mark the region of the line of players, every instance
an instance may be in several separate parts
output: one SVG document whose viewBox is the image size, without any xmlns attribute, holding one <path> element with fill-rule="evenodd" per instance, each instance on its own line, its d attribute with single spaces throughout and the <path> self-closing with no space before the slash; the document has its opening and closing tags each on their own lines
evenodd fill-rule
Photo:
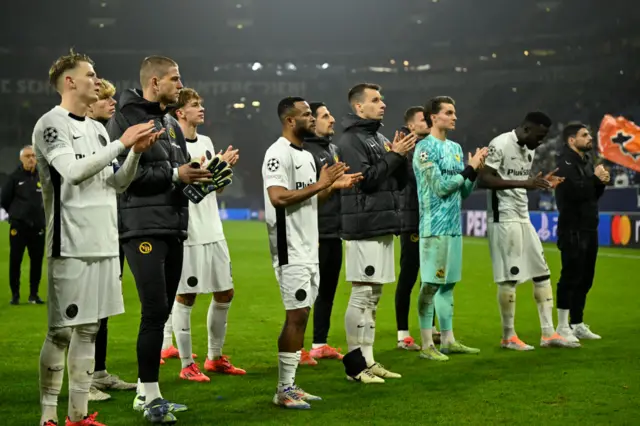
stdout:
<svg viewBox="0 0 640 426">
<path fill-rule="evenodd" d="M 398 348 L 420 351 L 420 358 L 446 362 L 449 354 L 477 354 L 481 350 L 463 345 L 453 335 L 453 289 L 462 277 L 462 247 L 461 202 L 479 185 L 488 189 L 488 235 L 494 280 L 498 285 L 498 302 L 503 328 L 501 348 L 526 352 L 535 348 L 523 342 L 515 333 L 515 289 L 518 284 L 532 281 L 541 327 L 540 347 L 578 348 L 580 344 L 576 334 L 560 319 L 556 330 L 553 319 L 553 296 L 549 270 L 541 243 L 529 219 L 527 189 L 554 189 L 565 180 L 552 172 L 530 176 L 535 150 L 544 140 L 553 121 L 542 112 L 529 112 L 518 127 L 493 139 L 488 146 L 469 153 L 466 167 L 461 146 L 447 138 L 455 128 L 457 119 L 454 99 L 444 96 L 429 99 L 424 108 L 412 107 L 406 115 L 406 125 L 413 131 L 407 134 L 396 132 L 392 143 L 379 132 L 385 108 L 379 85 L 361 84 L 350 89 L 349 100 L 353 112 L 343 119 L 344 133 L 335 145 L 331 141 L 334 120 L 324 103 L 308 103 L 302 98 L 292 97 L 282 100 L 278 107 L 283 136 L 266 151 L 263 166 L 266 218 L 273 264 L 287 316 L 279 341 L 279 378 L 274 403 L 287 408 L 309 409 L 309 402 L 322 399 L 303 390 L 294 382 L 297 364 L 313 364 L 316 358 L 337 358 L 343 360 L 348 379 L 365 383 L 383 383 L 386 378 L 401 378 L 375 361 L 373 355 L 376 311 L 383 284 L 395 282 L 393 236 L 401 231 L 397 210 L 398 193 L 407 183 L 407 164 L 415 176 L 419 209 L 419 247 L 421 286 L 418 304 L 422 346 L 415 345 L 409 335 L 399 336 Z M 340 267 L 334 260 L 318 254 L 318 205 L 333 197 L 338 200 L 340 216 L 340 235 L 346 246 L 346 280 L 352 283 L 352 291 L 345 317 L 345 322 L 349 351 L 344 357 L 334 348 L 315 338 L 310 354 L 303 350 L 303 338 L 310 309 L 325 282 L 322 278 L 325 270 L 336 282 Z M 440 347 L 434 345 L 434 316 L 437 312 L 441 332 Z M 347 184 L 338 194 L 332 180 L 346 177 L 357 185 Z M 325 143 L 321 149 L 316 146 L 318 138 Z M 328 287 L 335 293 L 335 283 L 329 282 Z M 330 180 L 330 171 L 341 170 Z M 598 338 L 582 333 L 581 338 Z"/>
<path fill-rule="evenodd" d="M 341 154 L 331 165 L 321 164 L 303 148 L 304 139 L 314 136 L 316 118 L 302 98 L 286 98 L 277 106 L 284 134 L 265 154 L 264 168 L 266 216 L 273 264 L 288 315 L 279 340 L 279 378 L 274 403 L 290 408 L 310 408 L 307 401 L 319 399 L 295 385 L 295 372 L 301 357 L 308 314 L 319 290 L 317 203 L 336 195 L 341 199 L 341 236 L 346 242 L 346 277 L 353 285 L 345 320 L 349 349 L 343 360 L 349 380 L 380 384 L 386 378 L 400 378 L 373 360 L 376 309 L 384 283 L 395 282 L 393 236 L 398 232 L 395 194 L 406 185 L 406 156 L 414 150 L 417 134 L 396 134 L 392 143 L 378 132 L 385 109 L 379 86 L 365 84 L 354 87 L 348 95 L 354 113 L 346 118 Z M 56 407 L 64 370 L 64 350 L 69 348 L 70 405 L 66 425 L 100 425 L 88 411 L 98 321 L 124 311 L 117 263 L 118 243 L 116 193 L 123 193 L 136 176 L 139 157 L 164 134 L 152 122 L 131 126 L 113 144 L 99 122 L 85 119 L 91 105 L 97 101 L 100 85 L 90 58 L 75 54 L 59 59 L 50 72 L 51 81 L 63 98 L 61 104 L 41 118 L 34 129 L 33 141 L 42 178 L 47 224 L 47 249 L 49 265 L 49 330 L 41 355 L 41 425 L 57 425 Z M 444 360 L 447 353 L 478 353 L 454 340 L 452 329 L 453 285 L 460 280 L 461 261 L 460 198 L 474 188 L 478 171 L 506 178 L 508 163 L 498 142 L 476 151 L 465 168 L 461 147 L 445 138 L 456 122 L 454 102 L 448 98 L 435 98 L 422 113 L 432 133 L 419 144 L 413 160 L 421 206 L 420 232 L 422 283 L 420 307 L 423 342 L 421 357 Z M 222 355 L 227 313 L 233 293 L 229 255 L 217 210 L 214 192 L 201 204 L 189 205 L 190 221 L 184 267 L 172 318 L 165 326 L 175 329 L 182 366 L 180 378 L 208 382 L 191 355 L 190 314 L 197 293 L 214 293 L 208 314 L 209 350 L 205 370 L 244 375 Z M 542 346 L 576 346 L 553 331 L 552 303 L 548 273 L 539 240 L 527 234 L 529 226 L 522 222 L 518 231 L 503 230 L 510 239 L 518 232 L 526 238 L 519 242 L 528 256 L 519 255 L 517 262 L 536 252 L 541 258 L 514 268 L 511 250 L 509 261 L 494 261 L 494 274 L 509 266 L 509 279 L 495 279 L 501 283 L 538 278 L 535 289 L 543 328 Z M 193 90 L 185 89 L 166 69 L 151 76 L 156 86 L 177 93 L 173 115 L 183 131 L 191 158 L 210 157 L 215 151 L 210 139 L 196 133 L 205 116 L 202 100 Z M 545 115 L 531 113 L 510 140 L 531 166 L 533 148 L 543 139 L 550 124 Z M 173 423 L 186 406 L 168 402 L 160 396 L 145 401 L 147 387 L 139 383 L 134 407 L 155 423 Z M 523 171 L 510 187 L 552 187 L 562 182 L 551 174 L 531 180 Z M 505 313 L 503 347 L 522 348 Z M 442 333 L 440 351 L 436 350 L 431 337 L 435 303 Z M 232 166 L 238 161 L 238 152 L 230 147 L 221 157 Z M 311 350 L 337 357 L 326 342 Z M 182 181 L 193 184 L 212 176 L 204 172 Z M 151 253 L 153 246 L 140 244 L 141 255 Z M 121 166 L 113 159 L 129 152 Z M 319 113 L 331 121 L 325 106 Z M 90 240 L 84 233 L 99 230 Z M 206 236 L 192 232 L 210 229 Z M 151 392 L 160 395 L 156 382 Z"/>
</svg>

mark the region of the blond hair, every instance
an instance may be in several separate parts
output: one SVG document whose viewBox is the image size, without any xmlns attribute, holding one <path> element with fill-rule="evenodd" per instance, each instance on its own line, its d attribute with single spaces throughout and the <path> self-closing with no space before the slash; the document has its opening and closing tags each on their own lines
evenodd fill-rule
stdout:
<svg viewBox="0 0 640 426">
<path fill-rule="evenodd" d="M 80 62 L 87 62 L 93 66 L 95 63 L 90 57 L 84 54 L 77 53 L 72 49 L 70 49 L 69 54 L 59 57 L 52 65 L 49 71 L 49 83 L 58 90 L 59 80 L 64 73 L 77 67 Z"/>
<path fill-rule="evenodd" d="M 108 80 L 104 79 L 100 79 L 99 99 L 102 100 L 106 99 L 111 98 L 116 95 L 116 87 Z"/>
</svg>

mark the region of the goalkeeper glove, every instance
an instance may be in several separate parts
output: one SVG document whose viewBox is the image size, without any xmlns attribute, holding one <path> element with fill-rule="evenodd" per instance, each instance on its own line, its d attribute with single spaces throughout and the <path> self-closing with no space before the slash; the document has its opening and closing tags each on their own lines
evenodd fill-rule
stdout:
<svg viewBox="0 0 640 426">
<path fill-rule="evenodd" d="M 201 183 L 200 182 L 188 185 L 183 190 L 183 192 L 192 203 L 196 204 L 201 202 L 204 197 L 210 193 L 221 189 L 230 184 L 232 181 L 233 172 L 229 165 L 218 156 L 216 156 L 208 163 L 202 164 L 213 173 L 211 179 Z M 194 161 L 190 164 L 194 167 L 200 167 L 200 162 Z"/>
</svg>

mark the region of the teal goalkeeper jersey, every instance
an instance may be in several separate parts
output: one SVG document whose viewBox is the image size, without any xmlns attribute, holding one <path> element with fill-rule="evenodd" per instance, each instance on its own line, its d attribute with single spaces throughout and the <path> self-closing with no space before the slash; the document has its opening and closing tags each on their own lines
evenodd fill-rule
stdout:
<svg viewBox="0 0 640 426">
<path fill-rule="evenodd" d="M 462 236 L 461 211 L 461 205 L 462 199 L 467 197 L 475 187 L 475 183 L 465 178 L 460 174 L 465 168 L 463 151 L 460 145 L 448 139 L 443 141 L 430 135 L 416 145 L 413 161 L 413 167 L 416 178 L 419 203 L 419 227 L 420 237 L 443 236 Z"/>
</svg>

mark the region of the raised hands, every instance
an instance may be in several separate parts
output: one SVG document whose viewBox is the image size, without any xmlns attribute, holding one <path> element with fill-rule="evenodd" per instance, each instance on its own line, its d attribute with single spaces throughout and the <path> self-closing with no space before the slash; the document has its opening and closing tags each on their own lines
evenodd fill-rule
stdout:
<svg viewBox="0 0 640 426">
<path fill-rule="evenodd" d="M 158 139 L 164 132 L 164 128 L 154 133 L 155 125 L 153 119 L 148 122 L 138 124 L 128 128 L 120 138 L 120 142 L 127 148 L 132 148 L 135 153 L 141 153 L 149 149 Z"/>
<path fill-rule="evenodd" d="M 485 161 L 488 154 L 488 150 L 487 146 L 482 148 L 477 148 L 475 153 L 473 156 L 469 151 L 468 156 L 468 164 L 473 167 L 474 170 L 478 170 L 484 167 Z"/>
<path fill-rule="evenodd" d="M 610 180 L 610 174 L 608 170 L 601 164 L 595 168 L 594 173 L 597 178 L 603 183 L 607 184 Z"/>
<path fill-rule="evenodd" d="M 318 183 L 321 188 L 325 189 L 333 185 L 335 181 L 341 178 L 345 173 L 348 168 L 343 162 L 338 162 L 329 167 L 326 163 L 322 168 L 318 179 Z"/>
<path fill-rule="evenodd" d="M 394 139 L 390 150 L 400 155 L 405 156 L 414 148 L 417 140 L 417 135 L 410 133 L 407 136 L 403 133 L 396 131 Z"/>
<path fill-rule="evenodd" d="M 233 146 L 230 145 L 224 153 L 220 150 L 219 155 L 221 155 L 222 160 L 226 162 L 231 167 L 235 166 L 239 159 L 239 149 L 233 149 Z"/>
</svg>

